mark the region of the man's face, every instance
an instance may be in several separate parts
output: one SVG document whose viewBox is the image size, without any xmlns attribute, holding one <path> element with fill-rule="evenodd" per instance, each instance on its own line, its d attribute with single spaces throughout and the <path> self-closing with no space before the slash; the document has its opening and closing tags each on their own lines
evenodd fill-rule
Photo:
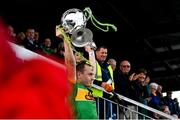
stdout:
<svg viewBox="0 0 180 120">
<path fill-rule="evenodd" d="M 116 61 L 111 61 L 113 62 L 109 62 L 109 63 L 111 66 L 113 70 L 113 72 L 116 68 Z"/>
<path fill-rule="evenodd" d="M 140 73 L 139 76 L 138 80 L 142 82 L 144 82 L 145 78 L 146 78 L 146 74 L 144 73 Z"/>
<path fill-rule="evenodd" d="M 51 41 L 48 37 L 47 40 L 46 38 L 44 43 L 46 47 L 50 47 L 51 45 Z"/>
<path fill-rule="evenodd" d="M 103 62 L 106 60 L 108 52 L 106 48 L 100 48 L 100 50 L 98 51 L 96 51 L 96 57 L 98 61 Z"/>
<path fill-rule="evenodd" d="M 127 61 L 122 61 L 120 65 L 120 70 L 121 70 L 123 74 L 128 74 L 131 68 L 130 63 Z"/>
<path fill-rule="evenodd" d="M 145 82 L 147 84 L 149 84 L 150 80 L 150 77 L 148 77 L 150 76 L 146 77 Z"/>
<path fill-rule="evenodd" d="M 39 39 L 39 34 L 40 33 L 36 32 L 34 34 L 34 39 L 37 40 Z"/>
<path fill-rule="evenodd" d="M 170 92 L 168 92 L 167 95 L 170 99 L 172 97 L 172 93 Z"/>
<path fill-rule="evenodd" d="M 78 80 L 80 80 L 80 83 L 87 87 L 93 86 L 92 85 L 94 76 L 93 69 L 91 66 L 85 65 L 83 74 L 82 72 L 79 72 L 78 75 Z"/>
<path fill-rule="evenodd" d="M 28 29 L 26 35 L 27 37 L 33 39 L 34 37 L 35 30 L 33 29 Z"/>
</svg>

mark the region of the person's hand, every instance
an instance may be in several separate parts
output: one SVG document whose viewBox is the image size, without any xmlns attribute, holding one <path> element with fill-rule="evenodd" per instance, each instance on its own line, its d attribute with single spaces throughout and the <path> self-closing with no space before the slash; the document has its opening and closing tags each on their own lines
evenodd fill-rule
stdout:
<svg viewBox="0 0 180 120">
<path fill-rule="evenodd" d="M 63 39 L 63 34 L 62 36 L 63 29 L 58 26 L 57 25 L 55 30 L 56 32 L 56 36 L 62 39 Z"/>
<path fill-rule="evenodd" d="M 84 47 L 86 52 L 91 53 L 89 52 L 94 52 L 94 51 L 91 47 L 90 45 L 87 45 Z"/>
<path fill-rule="evenodd" d="M 108 92 L 112 92 L 113 90 L 112 85 L 108 84 L 105 85 L 105 90 Z"/>
<path fill-rule="evenodd" d="M 113 89 L 111 85 L 105 82 L 102 82 L 101 86 L 108 92 L 112 92 Z"/>
<path fill-rule="evenodd" d="M 138 79 L 139 78 L 139 74 L 137 74 L 133 73 L 129 78 L 130 81 L 133 81 Z"/>
<path fill-rule="evenodd" d="M 133 80 L 133 76 L 136 74 L 134 73 L 129 76 L 129 80 L 132 81 Z"/>
<path fill-rule="evenodd" d="M 105 88 L 106 82 L 102 82 L 101 87 Z"/>
<path fill-rule="evenodd" d="M 147 102 L 150 102 L 152 98 L 151 97 L 147 97 L 149 98 L 146 98 Z"/>
</svg>

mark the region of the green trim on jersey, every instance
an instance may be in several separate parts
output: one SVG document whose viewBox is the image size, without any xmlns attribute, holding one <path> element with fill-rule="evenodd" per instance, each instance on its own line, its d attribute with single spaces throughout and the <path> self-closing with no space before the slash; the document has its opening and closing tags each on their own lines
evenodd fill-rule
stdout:
<svg viewBox="0 0 180 120">
<path fill-rule="evenodd" d="M 73 96 L 74 98 L 74 104 L 75 114 L 77 119 L 98 119 L 97 113 L 96 102 L 93 96 L 92 95 L 91 91 L 86 87 L 84 85 L 77 83 L 76 84 L 74 87 L 74 92 L 73 90 L 74 94 Z"/>
</svg>

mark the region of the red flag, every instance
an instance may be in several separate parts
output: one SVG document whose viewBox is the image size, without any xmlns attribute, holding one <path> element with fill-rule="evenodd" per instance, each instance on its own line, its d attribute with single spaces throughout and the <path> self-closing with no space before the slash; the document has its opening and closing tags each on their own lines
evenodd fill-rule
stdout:
<svg viewBox="0 0 180 120">
<path fill-rule="evenodd" d="M 67 80 L 67 76 L 65 68 L 54 65 L 42 60 L 31 60 L 22 62 L 19 58 L 17 58 L 14 52 L 11 48 L 7 41 L 6 33 L 4 23 L 3 25 L 1 21 L 0 28 L 0 119 L 7 118 L 36 118 L 73 118 L 71 107 L 69 100 L 70 91 L 69 90 L 69 85 Z"/>
</svg>

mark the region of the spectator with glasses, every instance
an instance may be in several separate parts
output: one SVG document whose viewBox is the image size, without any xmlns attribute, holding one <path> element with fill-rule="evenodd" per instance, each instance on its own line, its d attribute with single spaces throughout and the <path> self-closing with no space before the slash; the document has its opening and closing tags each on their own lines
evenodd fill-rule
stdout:
<svg viewBox="0 0 180 120">
<path fill-rule="evenodd" d="M 131 88 L 130 86 L 129 73 L 131 69 L 131 65 L 129 61 L 127 60 L 122 60 L 120 63 L 119 69 L 117 68 L 114 74 L 115 86 L 115 92 L 119 94 L 129 98 L 130 96 L 130 88 Z M 124 115 L 125 115 L 124 111 L 122 111 L 120 107 L 120 114 L 119 112 L 120 119 L 124 119 Z M 123 102 L 126 107 L 127 105 L 127 103 L 125 102 Z"/>
<path fill-rule="evenodd" d="M 115 86 L 115 92 L 117 92 L 117 93 L 122 95 L 126 97 L 129 97 L 130 84 L 129 77 L 129 73 L 131 69 L 131 66 L 129 61 L 128 60 L 124 60 L 120 62 L 120 64 L 119 69 L 116 70 L 114 74 Z"/>
</svg>

